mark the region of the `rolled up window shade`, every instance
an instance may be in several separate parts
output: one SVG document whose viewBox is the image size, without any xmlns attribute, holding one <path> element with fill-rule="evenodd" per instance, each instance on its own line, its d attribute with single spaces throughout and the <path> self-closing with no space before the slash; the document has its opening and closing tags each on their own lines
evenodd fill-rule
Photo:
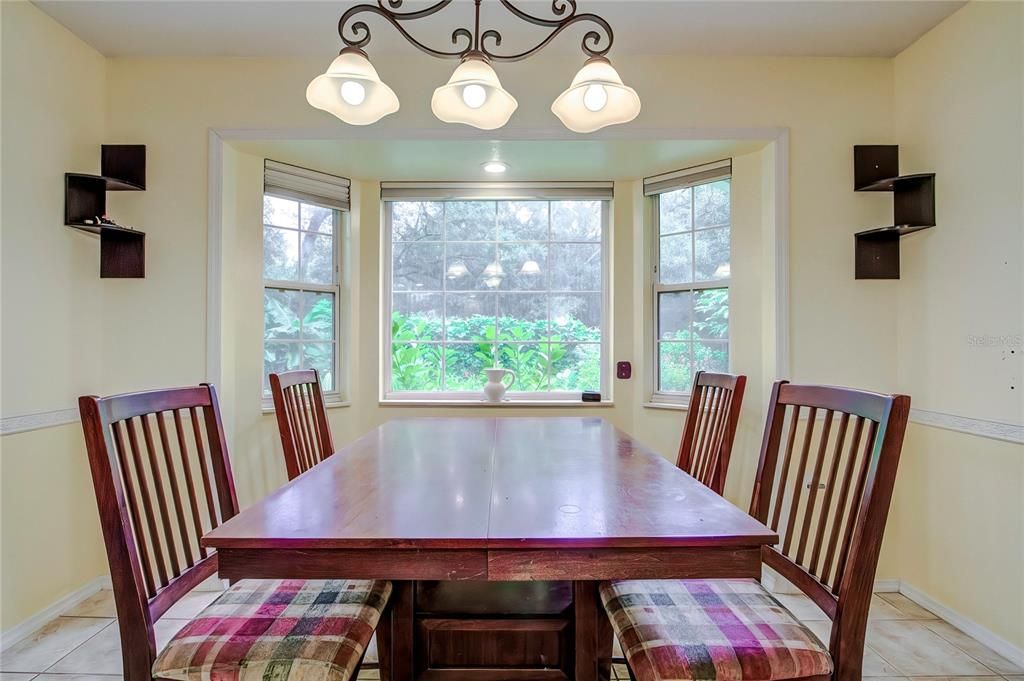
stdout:
<svg viewBox="0 0 1024 681">
<path fill-rule="evenodd" d="M 595 182 L 459 182 L 455 183 L 441 182 L 381 182 L 381 198 L 386 201 L 419 200 L 466 200 L 470 199 L 493 200 L 527 199 L 546 200 L 612 200 L 614 185 L 611 181 Z"/>
<path fill-rule="evenodd" d="M 731 158 L 702 165 L 661 174 L 644 179 L 644 196 L 650 196 L 731 177 Z"/>
<path fill-rule="evenodd" d="M 350 210 L 350 179 L 267 159 L 265 159 L 264 188 L 265 193 L 299 200 L 345 211 Z"/>
</svg>

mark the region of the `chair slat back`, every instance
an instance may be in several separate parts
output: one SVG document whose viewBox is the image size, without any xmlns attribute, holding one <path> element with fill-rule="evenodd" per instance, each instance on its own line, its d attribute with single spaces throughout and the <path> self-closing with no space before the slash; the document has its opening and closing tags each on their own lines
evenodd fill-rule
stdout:
<svg viewBox="0 0 1024 681">
<path fill-rule="evenodd" d="M 293 479 L 332 454 L 334 447 L 325 407 L 322 389 L 318 373 L 315 369 L 270 374 L 269 377 L 287 471 L 289 479 Z"/>
<path fill-rule="evenodd" d="M 903 395 L 885 395 L 838 387 L 793 385 L 781 380 L 773 386 L 750 513 L 780 534 L 780 545 L 763 549 L 764 562 L 811 597 L 834 620 L 830 646 L 839 679 L 859 678 L 867 618 L 876 567 L 909 412 L 910 397 Z"/>
<path fill-rule="evenodd" d="M 676 465 L 719 494 L 723 493 L 733 444 L 745 389 L 746 376 L 698 371 L 695 376 Z"/>
<path fill-rule="evenodd" d="M 201 546 L 200 537 L 239 512 L 216 394 L 212 385 L 127 394 L 104 398 L 85 396 L 78 399 L 115 596 L 125 658 L 126 678 L 143 673 L 140 650 L 156 656 L 152 624 L 177 600 L 217 570 L 216 553 Z"/>
</svg>

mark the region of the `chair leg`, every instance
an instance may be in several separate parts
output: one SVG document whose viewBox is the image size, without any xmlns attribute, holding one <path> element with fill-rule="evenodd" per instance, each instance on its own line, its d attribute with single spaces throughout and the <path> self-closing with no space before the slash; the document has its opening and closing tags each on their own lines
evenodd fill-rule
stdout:
<svg viewBox="0 0 1024 681">
<path fill-rule="evenodd" d="M 598 663 L 598 680 L 603 681 L 610 681 L 614 676 L 612 672 L 613 655 L 615 636 L 611 621 L 601 604 L 598 597 L 597 647 Z"/>
<path fill-rule="evenodd" d="M 381 681 L 391 681 L 392 639 L 393 613 L 393 608 L 389 602 L 382 614 L 375 633 L 376 637 L 378 664 L 379 673 Z"/>
<path fill-rule="evenodd" d="M 631 681 L 636 681 L 636 678 L 632 669 L 628 663 L 628 661 L 625 657 L 621 657 L 613 656 L 611 659 L 613 665 L 624 665 L 627 669 Z"/>
</svg>

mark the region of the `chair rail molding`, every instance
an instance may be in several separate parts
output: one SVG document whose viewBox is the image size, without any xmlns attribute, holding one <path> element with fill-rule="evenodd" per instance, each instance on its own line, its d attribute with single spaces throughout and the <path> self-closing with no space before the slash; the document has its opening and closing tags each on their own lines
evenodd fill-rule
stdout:
<svg viewBox="0 0 1024 681">
<path fill-rule="evenodd" d="M 960 432 L 967 434 L 1015 443 L 1024 444 L 1024 425 L 981 419 L 934 411 L 911 408 L 910 421 L 918 424 Z"/>
<path fill-rule="evenodd" d="M 0 436 L 59 426 L 78 422 L 80 417 L 78 408 L 70 408 L 34 412 L 13 416 L 0 417 Z"/>
</svg>

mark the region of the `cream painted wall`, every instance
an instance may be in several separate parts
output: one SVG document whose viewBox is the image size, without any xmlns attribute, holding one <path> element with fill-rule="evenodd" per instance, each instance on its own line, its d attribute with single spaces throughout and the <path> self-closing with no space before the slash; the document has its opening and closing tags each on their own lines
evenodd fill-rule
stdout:
<svg viewBox="0 0 1024 681">
<path fill-rule="evenodd" d="M 99 282 L 98 239 L 63 227 L 63 172 L 98 172 L 105 121 L 106 59 L 26 2 L 1 2 L 2 46 L 2 272 L 0 278 L 2 305 L 2 415 L 7 416 L 75 407 L 78 395 L 100 390 L 100 355 L 104 293 L 117 284 Z M 0 626 L 6 628 L 106 571 L 83 441 L 76 425 L 65 426 L 4 437 L 0 442 L 0 530 L 3 555 L 0 600 Z M 74 78 L 67 78 L 69 65 L 73 65 Z"/>
<path fill-rule="evenodd" d="M 965 617 L 984 626 L 1019 649 L 1024 647 L 1024 499 L 1024 446 L 911 423 L 908 429 L 887 543 L 898 547 L 894 562 L 901 580 Z"/>
<path fill-rule="evenodd" d="M 102 331 L 94 322 L 102 314 L 103 286 L 99 279 L 98 238 L 63 227 L 63 172 L 98 172 L 105 120 L 106 59 L 26 2 L 2 3 L 3 30 L 3 154 L 2 158 L 3 198 L 3 357 L 4 379 L 0 395 L 5 416 L 76 406 L 75 397 L 97 385 L 99 364 L 82 358 L 96 356 Z M 76 65 L 76 78 L 66 79 L 68 64 Z M 46 358 L 44 367 L 25 358 Z M 39 58 L 20 58 L 35 52 Z"/>
<path fill-rule="evenodd" d="M 1024 344 L 1024 87 L 1024 4 L 984 2 L 968 4 L 895 58 L 894 102 L 902 172 L 936 172 L 937 227 L 903 240 L 897 341 L 900 390 L 913 395 L 914 407 L 1020 425 L 1024 422 Z M 981 623 L 1021 649 L 1024 642 L 1024 446 L 912 424 L 908 432 L 896 495 L 894 534 L 897 539 L 899 575 L 906 582 L 967 617 Z"/>
<path fill-rule="evenodd" d="M 1024 4 L 980 2 L 965 6 L 895 59 L 895 112 L 903 172 L 936 172 L 937 228 L 903 240 L 899 324 L 899 384 L 914 389 L 916 407 L 1017 424 L 1024 421 L 1024 276 L 1024 197 L 1024 37 Z"/>
</svg>

